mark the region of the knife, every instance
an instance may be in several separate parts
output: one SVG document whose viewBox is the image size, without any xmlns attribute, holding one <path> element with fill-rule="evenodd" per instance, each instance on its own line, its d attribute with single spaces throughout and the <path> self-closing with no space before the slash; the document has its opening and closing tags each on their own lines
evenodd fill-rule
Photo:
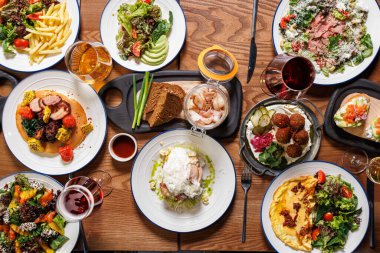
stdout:
<svg viewBox="0 0 380 253">
<path fill-rule="evenodd" d="M 374 184 L 368 177 L 367 180 L 367 196 L 369 201 L 370 215 L 370 223 L 369 221 L 370 229 L 370 248 L 375 248 L 375 230 L 374 203 Z"/>
<path fill-rule="evenodd" d="M 254 71 L 256 62 L 257 50 L 255 39 L 256 21 L 257 12 L 258 6 L 258 0 L 253 0 L 252 22 L 252 28 L 251 35 L 250 48 L 249 61 L 247 77 L 247 84 L 250 81 Z"/>
</svg>

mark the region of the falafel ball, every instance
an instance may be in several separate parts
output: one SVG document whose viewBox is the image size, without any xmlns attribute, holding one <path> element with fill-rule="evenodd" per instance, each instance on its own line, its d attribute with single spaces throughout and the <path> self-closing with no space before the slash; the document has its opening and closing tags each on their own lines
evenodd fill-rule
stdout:
<svg viewBox="0 0 380 253">
<path fill-rule="evenodd" d="M 290 117 L 290 123 L 289 123 L 291 128 L 296 131 L 297 130 L 303 129 L 305 125 L 305 119 L 301 114 L 295 113 L 297 114 L 292 114 Z"/>
<path fill-rule="evenodd" d="M 272 117 L 272 123 L 275 125 L 280 128 L 288 127 L 289 125 L 290 120 L 288 116 L 288 115 L 280 113 L 275 113 Z"/>
<path fill-rule="evenodd" d="M 293 139 L 297 144 L 302 145 L 306 145 L 308 143 L 309 139 L 309 135 L 307 131 L 303 129 L 294 134 Z"/>
<path fill-rule="evenodd" d="M 300 145 L 296 144 L 292 144 L 288 145 L 286 149 L 286 153 L 287 153 L 289 157 L 294 158 L 300 157 L 302 154 L 302 147 Z"/>
<path fill-rule="evenodd" d="M 285 144 L 289 143 L 289 142 L 291 138 L 291 132 L 290 127 L 286 127 L 284 128 L 279 128 L 276 133 L 276 140 L 280 143 Z"/>
</svg>

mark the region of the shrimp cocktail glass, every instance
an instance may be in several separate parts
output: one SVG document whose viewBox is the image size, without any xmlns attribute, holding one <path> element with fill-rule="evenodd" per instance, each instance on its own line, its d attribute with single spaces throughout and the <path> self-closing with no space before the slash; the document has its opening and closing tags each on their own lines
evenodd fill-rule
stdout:
<svg viewBox="0 0 380 253">
<path fill-rule="evenodd" d="M 67 182 L 57 201 L 57 211 L 69 222 L 76 222 L 84 219 L 89 216 L 96 207 L 100 207 L 105 196 L 109 195 L 112 190 L 110 186 L 112 177 L 107 172 L 100 170 L 96 170 L 89 177 L 85 176 L 78 176 L 71 179 Z"/>
<path fill-rule="evenodd" d="M 261 74 L 260 81 L 261 88 L 263 92 L 271 96 L 275 96 L 279 99 L 288 100 L 296 100 L 302 97 L 313 84 L 316 73 L 313 63 L 306 58 L 299 56 L 295 56 L 284 54 L 280 54 L 275 57 Z"/>
</svg>

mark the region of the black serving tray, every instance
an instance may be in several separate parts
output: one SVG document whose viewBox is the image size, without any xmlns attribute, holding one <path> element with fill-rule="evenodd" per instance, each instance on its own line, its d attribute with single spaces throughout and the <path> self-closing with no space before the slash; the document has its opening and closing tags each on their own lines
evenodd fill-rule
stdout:
<svg viewBox="0 0 380 253">
<path fill-rule="evenodd" d="M 16 78 L 5 72 L 0 70 L 0 85 L 4 80 L 9 81 L 13 88 L 18 84 L 18 82 Z M 0 95 L 0 126 L 2 123 L 2 117 L 3 111 L 7 97 L 4 97 Z"/>
<path fill-rule="evenodd" d="M 135 74 L 128 74 L 117 78 L 109 82 L 99 91 L 99 95 L 104 102 L 107 90 L 118 88 L 122 95 L 122 101 L 120 105 L 116 107 L 111 107 L 105 104 L 106 111 L 109 119 L 117 126 L 128 133 L 137 133 L 158 132 L 176 129 L 190 129 L 191 125 L 185 120 L 179 119 L 175 119 L 161 126 L 150 128 L 146 121 L 142 121 L 141 126 L 133 130 L 131 129 L 134 113 L 132 76 Z M 207 135 L 217 138 L 225 138 L 230 137 L 236 133 L 239 128 L 239 126 L 242 110 L 242 87 L 240 82 L 236 77 L 229 82 L 222 84 L 225 87 L 229 94 L 230 102 L 229 114 L 223 123 L 215 129 L 207 131 Z M 163 71 L 154 73 L 154 81 L 157 82 L 184 81 L 205 81 L 199 71 Z M 142 74 L 136 74 L 137 92 L 141 89 L 142 82 L 144 75 Z"/>
<path fill-rule="evenodd" d="M 310 149 L 304 156 L 299 158 L 296 162 L 288 166 L 305 161 L 310 161 L 314 159 L 318 153 L 321 144 L 322 138 L 322 123 L 319 122 L 318 117 L 310 107 L 306 103 L 306 102 L 310 104 L 317 112 L 320 116 L 321 120 L 323 118 L 322 114 L 312 102 L 306 99 L 300 99 L 299 101 L 285 100 L 279 100 L 275 98 L 268 98 L 258 103 L 248 111 L 241 125 L 240 132 L 240 147 L 239 154 L 246 166 L 250 169 L 252 173 L 258 176 L 276 176 L 280 174 L 283 170 L 271 168 L 259 162 L 254 156 L 249 146 L 249 141 L 246 137 L 247 124 L 251 117 L 257 109 L 261 106 L 268 106 L 276 104 L 292 104 L 297 106 L 302 109 L 308 118 L 312 123 L 312 131 L 313 135 L 312 140 L 312 145 Z"/>
<path fill-rule="evenodd" d="M 380 143 L 356 136 L 349 133 L 345 131 L 341 128 L 336 125 L 333 118 L 335 114 L 340 107 L 343 100 L 349 95 L 353 93 L 364 93 L 372 97 L 376 98 L 380 100 L 380 85 L 369 81 L 365 79 L 359 79 L 353 83 L 337 89 L 333 94 L 330 100 L 325 113 L 325 119 L 324 130 L 325 134 L 335 141 L 343 144 L 349 147 L 355 147 L 366 151 L 372 154 L 376 155 L 380 155 Z"/>
</svg>

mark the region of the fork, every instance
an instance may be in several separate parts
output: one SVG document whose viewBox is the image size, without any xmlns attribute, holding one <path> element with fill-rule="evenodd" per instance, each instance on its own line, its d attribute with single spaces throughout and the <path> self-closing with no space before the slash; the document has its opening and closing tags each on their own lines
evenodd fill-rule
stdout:
<svg viewBox="0 0 380 253">
<path fill-rule="evenodd" d="M 246 223 L 247 205 L 247 193 L 251 186 L 252 179 L 252 175 L 250 171 L 246 168 L 245 167 L 242 175 L 241 180 L 242 187 L 244 191 L 244 212 L 243 219 L 242 236 L 241 240 L 243 244 L 246 240 Z"/>
</svg>

